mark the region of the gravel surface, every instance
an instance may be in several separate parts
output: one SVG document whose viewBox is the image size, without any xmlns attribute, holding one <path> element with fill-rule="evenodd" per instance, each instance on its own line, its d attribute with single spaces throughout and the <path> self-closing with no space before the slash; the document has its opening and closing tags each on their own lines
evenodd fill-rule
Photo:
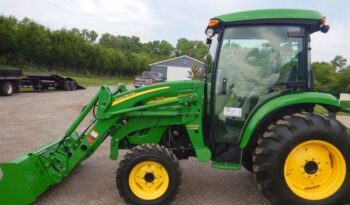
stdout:
<svg viewBox="0 0 350 205">
<path fill-rule="evenodd" d="M 63 134 L 73 120 L 79 113 L 82 108 L 93 96 L 99 89 L 94 87 L 83 90 L 69 92 L 59 91 L 51 91 L 38 93 L 34 92 L 28 92 L 17 94 L 11 97 L 0 97 L 0 162 L 7 161 L 38 147 L 46 144 Z M 209 205 L 237 205 L 241 204 L 258 205 L 270 204 L 259 191 L 251 174 L 246 171 L 229 171 L 213 169 L 206 163 L 200 163 L 193 157 L 192 159 L 181 161 L 183 173 L 183 182 L 179 193 L 173 204 L 194 205 L 198 204 Z M 59 185 L 53 187 L 43 194 L 35 204 L 40 205 L 82 204 L 87 205 L 101 204 L 106 205 L 124 205 L 123 199 L 119 197 L 115 187 L 115 174 L 119 161 L 110 161 L 109 156 L 109 139 L 96 151 L 96 153 L 82 163 Z M 350 126 L 350 117 L 340 117 L 339 119 L 348 126 Z M 119 160 L 126 152 L 121 150 Z"/>
</svg>

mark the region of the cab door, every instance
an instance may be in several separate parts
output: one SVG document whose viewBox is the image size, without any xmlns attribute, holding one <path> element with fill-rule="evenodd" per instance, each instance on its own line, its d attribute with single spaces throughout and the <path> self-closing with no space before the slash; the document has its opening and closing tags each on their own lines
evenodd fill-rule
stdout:
<svg viewBox="0 0 350 205">
<path fill-rule="evenodd" d="M 225 29 L 218 47 L 219 51 L 216 58 L 216 67 L 214 70 L 215 76 L 212 76 L 211 95 L 211 132 L 214 142 L 219 143 L 229 143 L 238 144 L 240 139 L 240 135 L 247 119 L 253 110 L 258 104 L 267 100 L 278 94 L 283 90 L 289 90 L 287 85 L 289 81 L 296 81 L 301 79 L 299 70 L 301 52 L 303 51 L 303 38 L 298 38 L 290 37 L 288 33 L 301 31 L 303 28 L 295 26 L 242 26 L 240 27 L 230 27 Z"/>
</svg>

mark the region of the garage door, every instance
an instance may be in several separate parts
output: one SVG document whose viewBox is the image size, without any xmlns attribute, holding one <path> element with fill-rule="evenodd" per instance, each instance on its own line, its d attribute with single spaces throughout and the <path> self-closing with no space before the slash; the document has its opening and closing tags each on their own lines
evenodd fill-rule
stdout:
<svg viewBox="0 0 350 205">
<path fill-rule="evenodd" d="M 190 80 L 188 72 L 189 71 L 192 69 L 188 67 L 181 67 L 169 66 L 167 69 L 167 81 L 185 80 Z"/>
</svg>

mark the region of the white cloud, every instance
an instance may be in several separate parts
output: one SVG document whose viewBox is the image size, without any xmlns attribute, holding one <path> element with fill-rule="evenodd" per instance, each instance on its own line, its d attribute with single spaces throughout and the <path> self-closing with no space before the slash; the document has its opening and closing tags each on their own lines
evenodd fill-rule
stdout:
<svg viewBox="0 0 350 205">
<path fill-rule="evenodd" d="M 153 12 L 145 2 L 141 0 L 86 0 L 82 1 L 78 0 L 34 0 L 30 2 L 22 0 L 2 0 L 0 3 L 0 14 L 13 15 L 20 18 L 27 17 L 31 18 L 45 25 L 55 29 L 59 29 L 63 27 L 72 28 L 72 27 L 85 28 L 99 32 L 101 34 L 107 32 L 117 35 L 133 35 L 142 36 L 146 34 L 151 35 L 154 31 L 156 27 L 160 25 L 162 21 L 156 18 Z"/>
<path fill-rule="evenodd" d="M 320 32 L 316 33 L 312 35 L 312 44 L 311 42 L 312 50 L 312 61 L 324 61 L 328 62 L 333 59 L 337 55 L 341 55 L 349 60 L 350 60 L 350 55 L 349 51 L 350 47 L 350 41 L 348 41 L 348 37 L 350 33 L 350 28 L 342 23 L 340 22 L 334 22 L 330 25 L 331 27 L 328 33 L 324 34 Z"/>
<path fill-rule="evenodd" d="M 75 11 L 84 13 L 100 19 L 107 22 L 116 23 L 119 25 L 124 25 L 153 26 L 160 22 L 155 18 L 155 17 L 150 9 L 147 4 L 140 0 L 87 0 L 82 1 L 74 0 L 78 7 Z"/>
</svg>

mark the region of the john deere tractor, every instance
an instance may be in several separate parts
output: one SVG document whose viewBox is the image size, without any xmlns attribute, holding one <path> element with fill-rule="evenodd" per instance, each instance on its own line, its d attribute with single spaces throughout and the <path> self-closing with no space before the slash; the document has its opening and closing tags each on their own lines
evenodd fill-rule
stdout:
<svg viewBox="0 0 350 205">
<path fill-rule="evenodd" d="M 199 162 L 211 162 L 213 168 L 229 170 L 238 170 L 243 167 L 253 174 L 259 187 L 267 198 L 275 204 L 295 204 L 322 205 L 350 203 L 350 130 L 335 119 L 336 112 L 350 112 L 350 101 L 341 101 L 329 94 L 313 92 L 312 71 L 310 64 L 310 35 L 315 32 L 326 32 L 330 29 L 325 23 L 325 18 L 319 12 L 306 10 L 279 9 L 240 12 L 215 17 L 211 19 L 206 30 L 208 44 L 211 48 L 206 58 L 207 66 L 203 81 L 189 81 L 166 82 L 128 91 L 124 86 L 119 86 L 113 91 L 104 86 L 86 106 L 65 133 L 54 142 L 11 161 L 0 164 L 0 205 L 19 205 L 32 203 L 46 190 L 51 186 L 61 182 L 78 165 L 96 151 L 104 140 L 110 138 L 110 158 L 116 161 L 119 149 L 129 149 L 116 172 L 116 185 L 120 195 L 128 204 L 165 205 L 174 199 L 181 183 L 180 160 L 196 157 Z M 82 134 L 75 131 L 78 126 L 91 111 L 94 115 L 91 124 Z M 314 112 L 315 106 L 321 106 L 328 110 L 327 117 Z"/>
</svg>

